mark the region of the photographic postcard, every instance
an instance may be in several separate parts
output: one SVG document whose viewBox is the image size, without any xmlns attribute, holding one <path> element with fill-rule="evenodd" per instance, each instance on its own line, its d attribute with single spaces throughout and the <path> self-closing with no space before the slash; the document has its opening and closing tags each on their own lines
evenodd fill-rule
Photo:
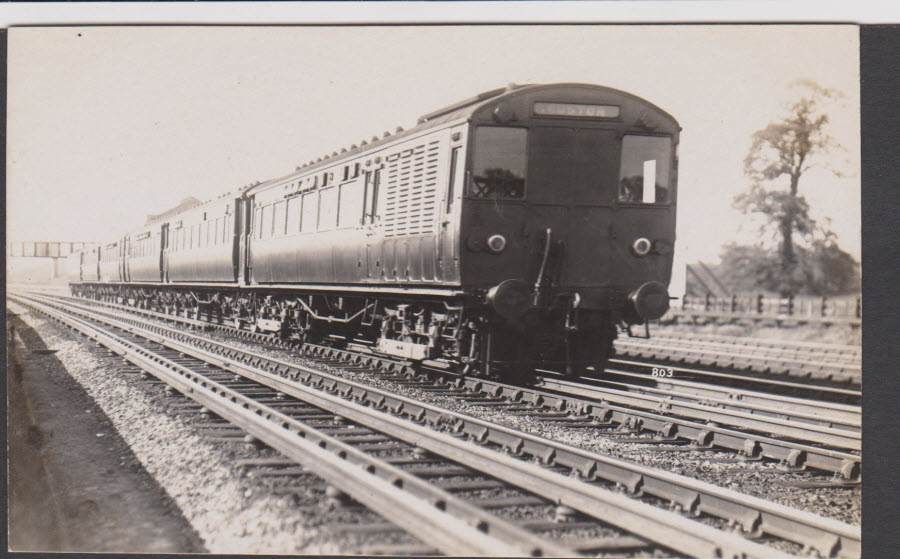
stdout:
<svg viewBox="0 0 900 559">
<path fill-rule="evenodd" d="M 450 527 L 442 538 L 406 522 L 437 523 L 420 508 L 379 507 L 322 472 L 323 465 L 286 466 L 284 457 L 231 425 L 207 419 L 199 426 L 163 412 L 193 403 L 158 404 L 162 388 L 107 371 L 129 369 L 92 354 L 11 292 L 71 293 L 99 302 L 235 326 L 245 333 L 312 342 L 507 382 L 508 363 L 536 359 L 565 383 L 583 373 L 614 385 L 625 380 L 601 375 L 641 356 L 659 363 L 623 372 L 644 380 L 607 398 L 617 406 L 697 388 L 697 369 L 757 379 L 736 389 L 766 393 L 765 379 L 821 386 L 820 392 L 786 389 L 777 393 L 800 423 L 734 425 L 755 434 L 735 450 L 691 424 L 725 428 L 729 420 L 698 404 L 664 411 L 688 452 L 670 452 L 624 441 L 621 430 L 650 438 L 668 438 L 651 420 L 621 420 L 620 433 L 542 425 L 523 414 L 432 395 L 427 402 L 650 468 L 670 472 L 820 517 L 839 543 L 819 554 L 857 555 L 861 514 L 859 396 L 861 378 L 860 33 L 857 25 L 353 25 L 289 26 L 90 26 L 18 27 L 8 30 L 7 155 L 7 281 L 22 372 L 15 392 L 29 402 L 55 402 L 52 385 L 69 382 L 79 417 L 108 417 L 80 434 L 47 411 L 11 416 L 10 545 L 13 550 L 315 554 L 522 554 L 526 544 L 551 553 L 703 556 L 699 541 L 725 551 L 752 541 L 724 528 L 730 519 L 680 503 L 685 523 L 705 514 L 721 537 L 691 527 L 680 537 L 632 533 L 618 521 L 589 526 L 590 512 L 540 493 L 508 494 L 503 482 L 462 475 L 438 460 L 445 489 L 484 513 L 486 494 L 513 504 L 494 533 L 477 532 L 463 547 Z M 116 490 L 97 493 L 76 478 L 95 460 Z M 752 549 L 796 555 L 811 542 L 786 538 Z M 845 424 L 806 434 L 818 414 L 839 414 Z M 824 466 L 798 440 L 835 451 Z M 20 356 L 53 350 L 40 365 Z M 84 444 L 62 445 L 54 431 Z"/>
</svg>

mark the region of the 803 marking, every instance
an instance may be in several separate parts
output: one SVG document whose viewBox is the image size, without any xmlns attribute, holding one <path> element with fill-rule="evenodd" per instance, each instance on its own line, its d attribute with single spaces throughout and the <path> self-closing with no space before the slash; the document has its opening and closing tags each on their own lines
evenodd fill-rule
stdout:
<svg viewBox="0 0 900 559">
<path fill-rule="evenodd" d="M 673 368 L 663 367 L 652 367 L 652 377 L 673 377 L 674 373 Z"/>
</svg>

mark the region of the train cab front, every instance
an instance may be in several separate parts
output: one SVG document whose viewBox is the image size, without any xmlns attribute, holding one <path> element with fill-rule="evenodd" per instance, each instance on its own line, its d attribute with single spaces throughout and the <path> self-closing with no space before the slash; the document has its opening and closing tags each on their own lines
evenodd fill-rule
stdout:
<svg viewBox="0 0 900 559">
<path fill-rule="evenodd" d="M 575 372 L 603 366 L 609 356 L 618 325 L 638 324 L 661 317 L 668 309 L 669 297 L 666 287 L 670 279 L 674 243 L 678 123 L 662 110 L 630 94 L 597 86 L 565 85 L 526 88 L 482 108 L 473 118 L 463 219 L 461 271 L 464 284 L 484 285 L 484 300 L 507 333 L 496 338 L 515 339 L 516 353 Z"/>
</svg>

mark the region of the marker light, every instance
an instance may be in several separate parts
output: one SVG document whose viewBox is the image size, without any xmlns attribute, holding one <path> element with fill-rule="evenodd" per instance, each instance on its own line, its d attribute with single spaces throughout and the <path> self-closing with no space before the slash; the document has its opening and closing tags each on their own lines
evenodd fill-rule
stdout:
<svg viewBox="0 0 900 559">
<path fill-rule="evenodd" d="M 646 238 L 642 237 L 635 240 L 632 246 L 632 251 L 638 256 L 646 256 L 650 251 L 652 247 L 651 241 Z"/>
<path fill-rule="evenodd" d="M 487 243 L 487 249 L 491 252 L 497 254 L 503 251 L 507 245 L 507 241 L 503 235 L 498 234 L 494 234 L 488 238 Z"/>
</svg>

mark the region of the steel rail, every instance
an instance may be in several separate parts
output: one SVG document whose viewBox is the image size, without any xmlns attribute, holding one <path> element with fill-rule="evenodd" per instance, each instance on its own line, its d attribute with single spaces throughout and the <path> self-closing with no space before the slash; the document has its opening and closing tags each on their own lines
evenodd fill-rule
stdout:
<svg viewBox="0 0 900 559">
<path fill-rule="evenodd" d="M 709 342 L 678 338 L 667 338 L 656 335 L 649 341 L 630 339 L 616 340 L 617 349 L 624 349 L 623 353 L 653 351 L 660 344 L 679 347 L 683 350 L 696 351 L 718 351 L 731 356 L 736 360 L 749 360 L 761 362 L 786 362 L 786 360 L 803 360 L 805 369 L 810 365 L 817 363 L 830 368 L 853 369 L 860 369 L 860 356 L 845 356 L 833 353 L 819 353 L 812 349 L 806 350 L 783 349 L 774 347 L 759 347 L 729 344 L 724 342 Z"/>
<path fill-rule="evenodd" d="M 629 353 L 641 353 L 666 351 L 674 353 L 668 359 L 690 359 L 694 361 L 710 361 L 719 362 L 724 361 L 726 365 L 733 366 L 735 361 L 748 360 L 747 366 L 751 367 L 756 364 L 765 365 L 764 369 L 772 370 L 769 362 L 786 365 L 785 369 L 809 373 L 811 368 L 822 369 L 840 369 L 836 372 L 848 373 L 861 371 L 861 365 L 804 360 L 784 357 L 760 356 L 754 357 L 745 353 L 739 354 L 729 352 L 661 344 L 641 344 L 631 343 L 623 340 L 617 348 L 623 346 L 626 351 L 632 348 L 636 349 Z M 797 366 L 797 369 L 791 369 L 790 366 Z"/>
<path fill-rule="evenodd" d="M 820 421 L 824 424 L 834 424 L 857 428 L 861 427 L 861 407 L 856 406 L 747 390 L 724 386 L 707 384 L 668 377 L 652 377 L 646 374 L 608 368 L 606 372 L 640 381 L 652 381 L 654 386 L 608 380 L 601 377 L 581 377 L 578 381 L 588 383 L 600 383 L 626 387 L 630 391 L 647 391 L 675 397 L 713 398 L 730 402 L 763 413 L 770 412 L 774 415 L 782 414 L 800 419 L 807 419 L 812 422 Z"/>
<path fill-rule="evenodd" d="M 706 349 L 719 349 L 739 355 L 750 354 L 774 358 L 785 357 L 795 358 L 809 356 L 813 356 L 830 363 L 839 364 L 843 363 L 858 364 L 860 356 L 860 348 L 856 346 L 830 346 L 826 344 L 817 344 L 817 346 L 793 346 L 782 343 L 766 343 L 757 339 L 757 343 L 748 343 L 745 338 L 733 337 L 729 339 L 708 339 L 693 334 L 689 336 L 657 331 L 652 338 L 653 342 L 649 342 L 635 338 L 627 338 L 616 341 L 620 344 L 638 346 L 645 344 L 650 345 L 654 342 L 659 342 L 673 344 L 683 347 Z"/>
<path fill-rule="evenodd" d="M 159 312 L 110 302 L 93 300 L 53 294 L 52 297 L 62 300 L 69 300 L 80 304 L 99 307 L 115 308 L 130 313 L 139 314 L 168 322 L 180 323 L 190 327 L 202 330 L 212 328 L 241 335 L 250 339 L 286 346 L 281 340 L 273 339 L 263 334 L 256 334 L 235 328 L 234 326 Z M 860 392 L 852 390 L 785 381 L 781 380 L 740 375 L 676 366 L 666 365 L 673 370 L 689 374 L 702 375 L 717 379 L 767 385 L 776 387 L 806 391 L 814 390 L 820 393 L 828 394 L 838 397 L 862 398 Z M 652 367 L 660 363 L 649 363 L 618 358 L 613 358 L 609 362 L 627 366 Z M 609 368 L 604 372 L 616 374 L 622 373 L 627 374 L 622 371 Z"/>
<path fill-rule="evenodd" d="M 819 393 L 842 397 L 861 398 L 861 391 L 817 385 L 812 385 L 768 378 L 726 373 L 682 366 L 665 365 L 676 372 L 713 378 L 721 380 L 760 384 L 806 391 L 814 390 Z M 624 366 L 631 366 L 645 368 L 659 367 L 660 363 L 655 363 L 618 358 L 611 358 L 608 362 Z M 608 369 L 604 372 L 615 373 Z"/>
<path fill-rule="evenodd" d="M 42 294 L 61 300 L 68 300 L 82 305 L 112 308 L 135 314 L 139 314 L 167 322 L 181 323 L 192 328 L 197 328 L 202 330 L 211 328 L 239 334 L 254 340 L 284 345 L 281 341 L 262 334 L 256 334 L 224 324 L 176 315 L 109 302 L 57 294 Z M 814 390 L 820 393 L 843 397 L 861 398 L 861 393 L 857 390 L 853 390 L 793 382 L 762 377 L 758 377 L 697 369 L 681 366 L 666 365 L 673 370 L 684 373 L 706 376 L 727 381 L 735 381 L 769 385 L 781 388 L 809 391 Z M 635 366 L 645 368 L 657 366 L 661 364 L 612 357 L 609 362 L 627 366 Z M 622 371 L 609 368 L 604 372 L 618 374 Z"/>
<path fill-rule="evenodd" d="M 585 484 L 532 464 L 462 441 L 455 437 L 401 420 L 356 403 L 331 396 L 280 377 L 220 358 L 189 346 L 180 349 L 170 346 L 165 338 L 149 335 L 148 340 L 162 343 L 185 354 L 219 366 L 313 405 L 425 449 L 543 496 L 554 502 L 564 505 L 695 557 L 790 557 L 771 548 L 751 542 L 737 535 L 721 531 L 673 513 L 664 511 L 610 490 Z M 150 359 L 174 369 L 187 380 L 163 378 L 181 391 L 204 404 L 217 404 L 204 398 L 197 385 L 204 389 L 213 382 L 191 378 L 191 372 L 176 363 L 156 357 Z M 253 401 L 225 387 L 212 386 L 212 392 L 222 392 L 225 399 L 247 407 Z M 275 414 L 277 423 L 291 418 L 264 409 L 266 420 Z M 124 324 L 116 326 L 117 319 L 102 319 L 106 324 L 132 331 L 133 327 Z M 122 351 L 131 362 L 144 368 L 148 365 Z M 253 410 L 249 418 L 260 415 L 260 411 Z M 97 337 L 112 339 L 110 335 L 101 333 Z M 112 345 L 125 345 L 120 340 L 113 340 Z M 613 518 L 607 517 L 611 510 L 616 514 Z M 540 554 L 542 550 L 537 548 L 531 554 Z M 211 409 L 217 413 L 223 408 Z M 436 507 L 443 508 L 443 501 Z"/>
<path fill-rule="evenodd" d="M 367 454 L 322 432 L 173 361 L 157 355 L 80 319 L 70 317 L 34 302 L 36 308 L 109 348 L 137 367 L 150 373 L 219 416 L 292 459 L 296 460 L 333 485 L 340 488 L 364 505 L 428 543 L 452 555 L 488 555 L 573 556 L 577 553 L 572 548 L 542 539 L 430 484 L 398 467 Z"/>
<path fill-rule="evenodd" d="M 724 428 L 714 423 L 700 423 L 670 416 L 667 411 L 653 412 L 618 406 L 605 402 L 597 403 L 559 394 L 555 394 L 483 379 L 464 378 L 459 380 L 466 389 L 516 401 L 523 401 L 545 407 L 577 413 L 604 423 L 612 422 L 657 432 L 672 439 L 681 438 L 690 440 L 702 448 L 720 447 L 742 453 L 750 457 L 759 457 L 782 461 L 790 467 L 801 468 L 809 467 L 836 473 L 848 481 L 859 478 L 861 458 L 855 454 L 827 449 L 791 441 L 776 439 L 767 436 Z M 413 368 L 407 364 L 349 351 L 307 344 L 304 351 L 313 356 L 333 355 L 367 364 L 388 362 L 391 370 L 412 372 Z M 203 327 L 210 323 L 176 316 L 178 322 Z M 131 307 L 90 301 L 100 307 L 114 305 L 127 313 Z M 86 306 L 81 299 L 71 298 L 74 305 Z M 638 362 L 624 362 L 647 367 L 651 365 Z M 677 368 L 681 371 L 692 371 L 692 369 Z"/>
<path fill-rule="evenodd" d="M 860 346 L 849 344 L 834 344 L 819 342 L 778 340 L 766 338 L 743 336 L 730 336 L 711 334 L 700 334 L 693 332 L 681 334 L 669 331 L 664 331 L 656 336 L 678 340 L 690 338 L 702 342 L 718 342 L 736 346 L 752 348 L 761 347 L 781 348 L 791 350 L 825 351 L 831 353 L 858 354 L 861 350 Z"/>
<path fill-rule="evenodd" d="M 471 390 L 516 401 L 532 403 L 555 410 L 566 410 L 592 418 L 600 423 L 625 425 L 638 430 L 654 431 L 674 441 L 679 438 L 689 439 L 701 448 L 719 447 L 739 452 L 750 458 L 767 458 L 780 461 L 791 467 L 802 469 L 808 467 L 836 473 L 846 480 L 859 479 L 861 460 L 859 455 L 769 437 L 721 427 L 713 423 L 701 423 L 656 413 L 628 408 L 604 402 L 597 403 L 570 396 L 555 394 L 483 379 L 464 379 L 462 385 Z"/>
<path fill-rule="evenodd" d="M 716 422 L 720 424 L 802 441 L 826 445 L 833 448 L 855 451 L 861 451 L 861 434 L 859 430 L 838 429 L 795 420 L 756 414 L 746 406 L 736 405 L 727 400 L 715 400 L 699 403 L 692 397 L 675 398 L 674 394 L 642 393 L 597 386 L 590 386 L 544 375 L 535 387 L 545 390 L 652 411 L 660 410 L 682 417 Z"/>
<path fill-rule="evenodd" d="M 399 396 L 310 368 L 252 353 L 235 350 L 213 341 L 162 326 L 153 326 L 154 330 L 166 332 L 186 343 L 169 340 L 167 346 L 197 351 L 194 343 L 206 348 L 217 348 L 221 353 L 210 353 L 208 357 L 215 364 L 227 364 L 230 356 L 242 355 L 254 370 L 264 369 L 351 396 L 360 401 L 385 409 L 391 409 L 421 422 L 437 426 L 450 424 L 453 431 L 505 448 L 515 454 L 538 457 L 547 462 L 566 467 L 586 479 L 601 479 L 616 483 L 633 495 L 650 495 L 667 500 L 694 514 L 707 514 L 739 523 L 747 532 L 773 535 L 817 550 L 828 557 L 836 554 L 853 555 L 859 553 L 859 528 L 836 521 L 823 518 L 680 476 L 590 452 Z M 507 390 L 517 391 L 521 397 L 521 388 L 506 386 Z M 234 363 L 230 365 L 247 369 L 247 365 Z M 145 330 L 148 325 L 132 320 Z M 705 427 L 715 433 L 715 428 Z"/>
</svg>

